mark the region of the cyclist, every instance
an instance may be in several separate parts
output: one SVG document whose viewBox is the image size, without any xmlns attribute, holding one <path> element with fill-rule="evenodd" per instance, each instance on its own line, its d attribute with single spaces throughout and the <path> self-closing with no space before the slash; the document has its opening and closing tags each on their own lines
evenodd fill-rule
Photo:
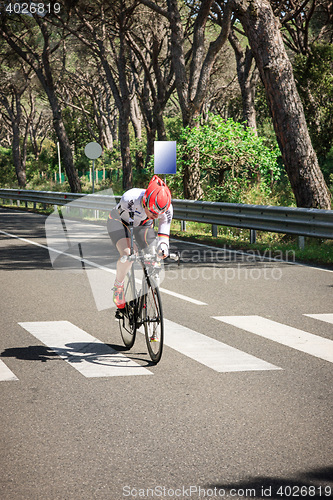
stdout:
<svg viewBox="0 0 333 500">
<path fill-rule="evenodd" d="M 116 277 L 113 290 L 114 291 L 113 298 L 115 304 L 120 309 L 125 307 L 124 284 L 125 277 L 132 264 L 130 261 L 121 262 L 121 257 L 130 255 L 130 236 L 129 225 L 133 223 L 133 229 L 137 245 L 142 249 L 155 242 L 156 238 L 155 233 L 153 228 L 155 219 L 159 219 L 157 248 L 156 250 L 159 258 L 164 258 L 168 256 L 169 250 L 169 239 L 170 229 L 173 213 L 173 208 L 171 202 L 171 193 L 165 182 L 156 175 L 154 175 L 146 189 L 133 188 L 125 192 L 116 207 L 110 212 L 107 224 L 107 229 L 111 240 L 118 250 L 120 257 L 117 262 Z"/>
</svg>

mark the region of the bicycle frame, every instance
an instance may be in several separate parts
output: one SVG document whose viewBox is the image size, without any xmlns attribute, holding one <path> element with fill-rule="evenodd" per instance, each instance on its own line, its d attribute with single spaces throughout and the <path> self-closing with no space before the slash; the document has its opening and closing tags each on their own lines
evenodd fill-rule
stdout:
<svg viewBox="0 0 333 500">
<path fill-rule="evenodd" d="M 145 263 L 145 256 L 141 254 L 132 261 L 140 261 L 143 272 L 142 284 L 141 289 L 138 290 L 135 280 L 135 274 L 134 269 L 132 264 L 130 273 L 131 287 L 136 296 L 131 299 L 135 301 L 135 316 L 136 328 L 140 328 L 144 324 L 145 320 L 142 316 L 142 312 L 145 300 L 145 296 L 144 289 L 155 288 L 156 284 L 153 280 Z"/>
<path fill-rule="evenodd" d="M 129 274 L 129 278 L 131 282 L 131 286 L 132 290 L 136 295 L 131 299 L 135 301 L 135 306 L 134 310 L 135 314 L 134 317 L 136 325 L 136 328 L 140 328 L 144 322 L 144 320 L 142 317 L 142 311 L 144 303 L 144 298 L 143 289 L 138 291 L 135 281 L 135 275 L 133 265 L 135 261 L 140 261 L 144 274 L 143 278 L 143 282 L 145 281 L 147 287 L 153 287 L 151 277 L 148 270 L 144 260 L 145 260 L 142 250 L 139 250 L 139 256 L 137 257 L 134 253 L 134 236 L 133 231 L 134 217 L 134 213 L 130 211 L 129 216 L 130 242 L 130 255 L 123 260 L 128 260 L 132 261 L 131 269 Z M 124 311 L 117 314 L 121 315 L 124 314 Z"/>
</svg>

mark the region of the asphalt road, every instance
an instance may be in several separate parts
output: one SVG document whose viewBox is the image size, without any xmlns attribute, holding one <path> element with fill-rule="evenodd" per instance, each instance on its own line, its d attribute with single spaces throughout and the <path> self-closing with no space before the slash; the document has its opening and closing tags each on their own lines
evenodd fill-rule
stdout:
<svg viewBox="0 0 333 500">
<path fill-rule="evenodd" d="M 57 252 L 53 267 L 47 247 L 44 216 L 0 208 L 0 241 L 1 333 L 0 337 L 1 443 L 0 499 L 5 500 L 76 500 L 140 498 L 272 498 L 332 498 L 332 439 L 333 271 L 299 265 L 277 261 L 172 241 L 172 248 L 180 250 L 182 259 L 179 267 L 174 263 L 166 264 L 162 296 L 166 327 L 166 345 L 161 362 L 155 366 L 150 363 L 142 334 L 130 351 L 124 351 L 113 309 L 109 307 L 113 274 L 105 269 L 116 261 L 104 227 L 84 226 L 82 232 L 90 235 L 82 245 L 84 270 L 74 247 L 65 257 Z M 75 227 L 66 237 L 81 242 L 82 234 Z M 53 249 L 65 248 L 63 235 L 57 242 L 53 233 Z M 96 339 L 90 345 L 87 334 Z"/>
</svg>

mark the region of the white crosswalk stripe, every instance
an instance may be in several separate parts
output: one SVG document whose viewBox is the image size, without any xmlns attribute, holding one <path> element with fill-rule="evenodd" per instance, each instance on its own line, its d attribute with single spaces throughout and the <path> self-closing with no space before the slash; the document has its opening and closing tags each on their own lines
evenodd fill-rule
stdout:
<svg viewBox="0 0 333 500">
<path fill-rule="evenodd" d="M 48 321 L 44 322 L 23 322 L 18 324 L 52 350 L 87 378 L 98 377 L 127 376 L 140 375 L 153 375 L 150 371 L 71 323 L 67 321 Z M 186 327 L 169 320 L 165 319 L 165 345 L 219 373 L 251 371 L 281 370 L 282 368 Z M 333 362 L 333 341 L 275 321 L 259 316 L 214 316 L 213 318 L 224 323 L 235 326 L 243 330 L 329 362 Z M 15 374 L 0 359 L 0 381 L 15 381 L 19 380 Z M 333 325 L 333 314 L 303 314 L 305 316 L 328 323 Z"/>
<path fill-rule="evenodd" d="M 284 324 L 279 323 L 259 316 L 254 315 L 252 316 L 218 316 L 214 318 L 225 323 L 232 325 L 252 333 L 316 357 L 333 363 L 333 341 Z"/>
<path fill-rule="evenodd" d="M 145 375 L 152 375 L 152 372 L 103 343 L 78 327 L 67 321 L 51 321 L 49 322 L 27 322 L 19 323 L 21 326 L 55 352 L 73 367 L 86 377 L 101 377 L 122 376 Z"/>
<path fill-rule="evenodd" d="M 165 344 L 186 356 L 218 372 L 234 372 L 260 370 L 279 370 L 280 368 L 272 364 L 244 352 L 219 341 L 171 321 L 164 319 L 165 335 Z"/>
<path fill-rule="evenodd" d="M 304 316 L 310 317 L 314 319 L 333 324 L 333 314 L 304 314 Z"/>
<path fill-rule="evenodd" d="M 0 381 L 9 381 L 18 380 L 18 379 L 15 375 L 7 366 L 1 359 L 0 361 Z"/>
</svg>

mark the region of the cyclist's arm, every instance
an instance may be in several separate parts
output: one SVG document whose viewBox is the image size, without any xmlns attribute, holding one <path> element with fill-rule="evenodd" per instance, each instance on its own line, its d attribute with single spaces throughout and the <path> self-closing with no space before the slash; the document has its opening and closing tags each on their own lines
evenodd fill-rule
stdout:
<svg viewBox="0 0 333 500">
<path fill-rule="evenodd" d="M 158 238 L 158 245 L 157 249 L 159 253 L 163 255 L 164 257 L 168 256 L 169 252 L 169 239 L 171 223 L 173 215 L 173 209 L 172 204 L 167 211 L 159 217 Z"/>
<path fill-rule="evenodd" d="M 127 223 L 128 221 L 128 212 L 127 203 L 124 199 L 124 195 L 123 195 L 116 207 L 122 219 L 126 220 Z"/>
</svg>

